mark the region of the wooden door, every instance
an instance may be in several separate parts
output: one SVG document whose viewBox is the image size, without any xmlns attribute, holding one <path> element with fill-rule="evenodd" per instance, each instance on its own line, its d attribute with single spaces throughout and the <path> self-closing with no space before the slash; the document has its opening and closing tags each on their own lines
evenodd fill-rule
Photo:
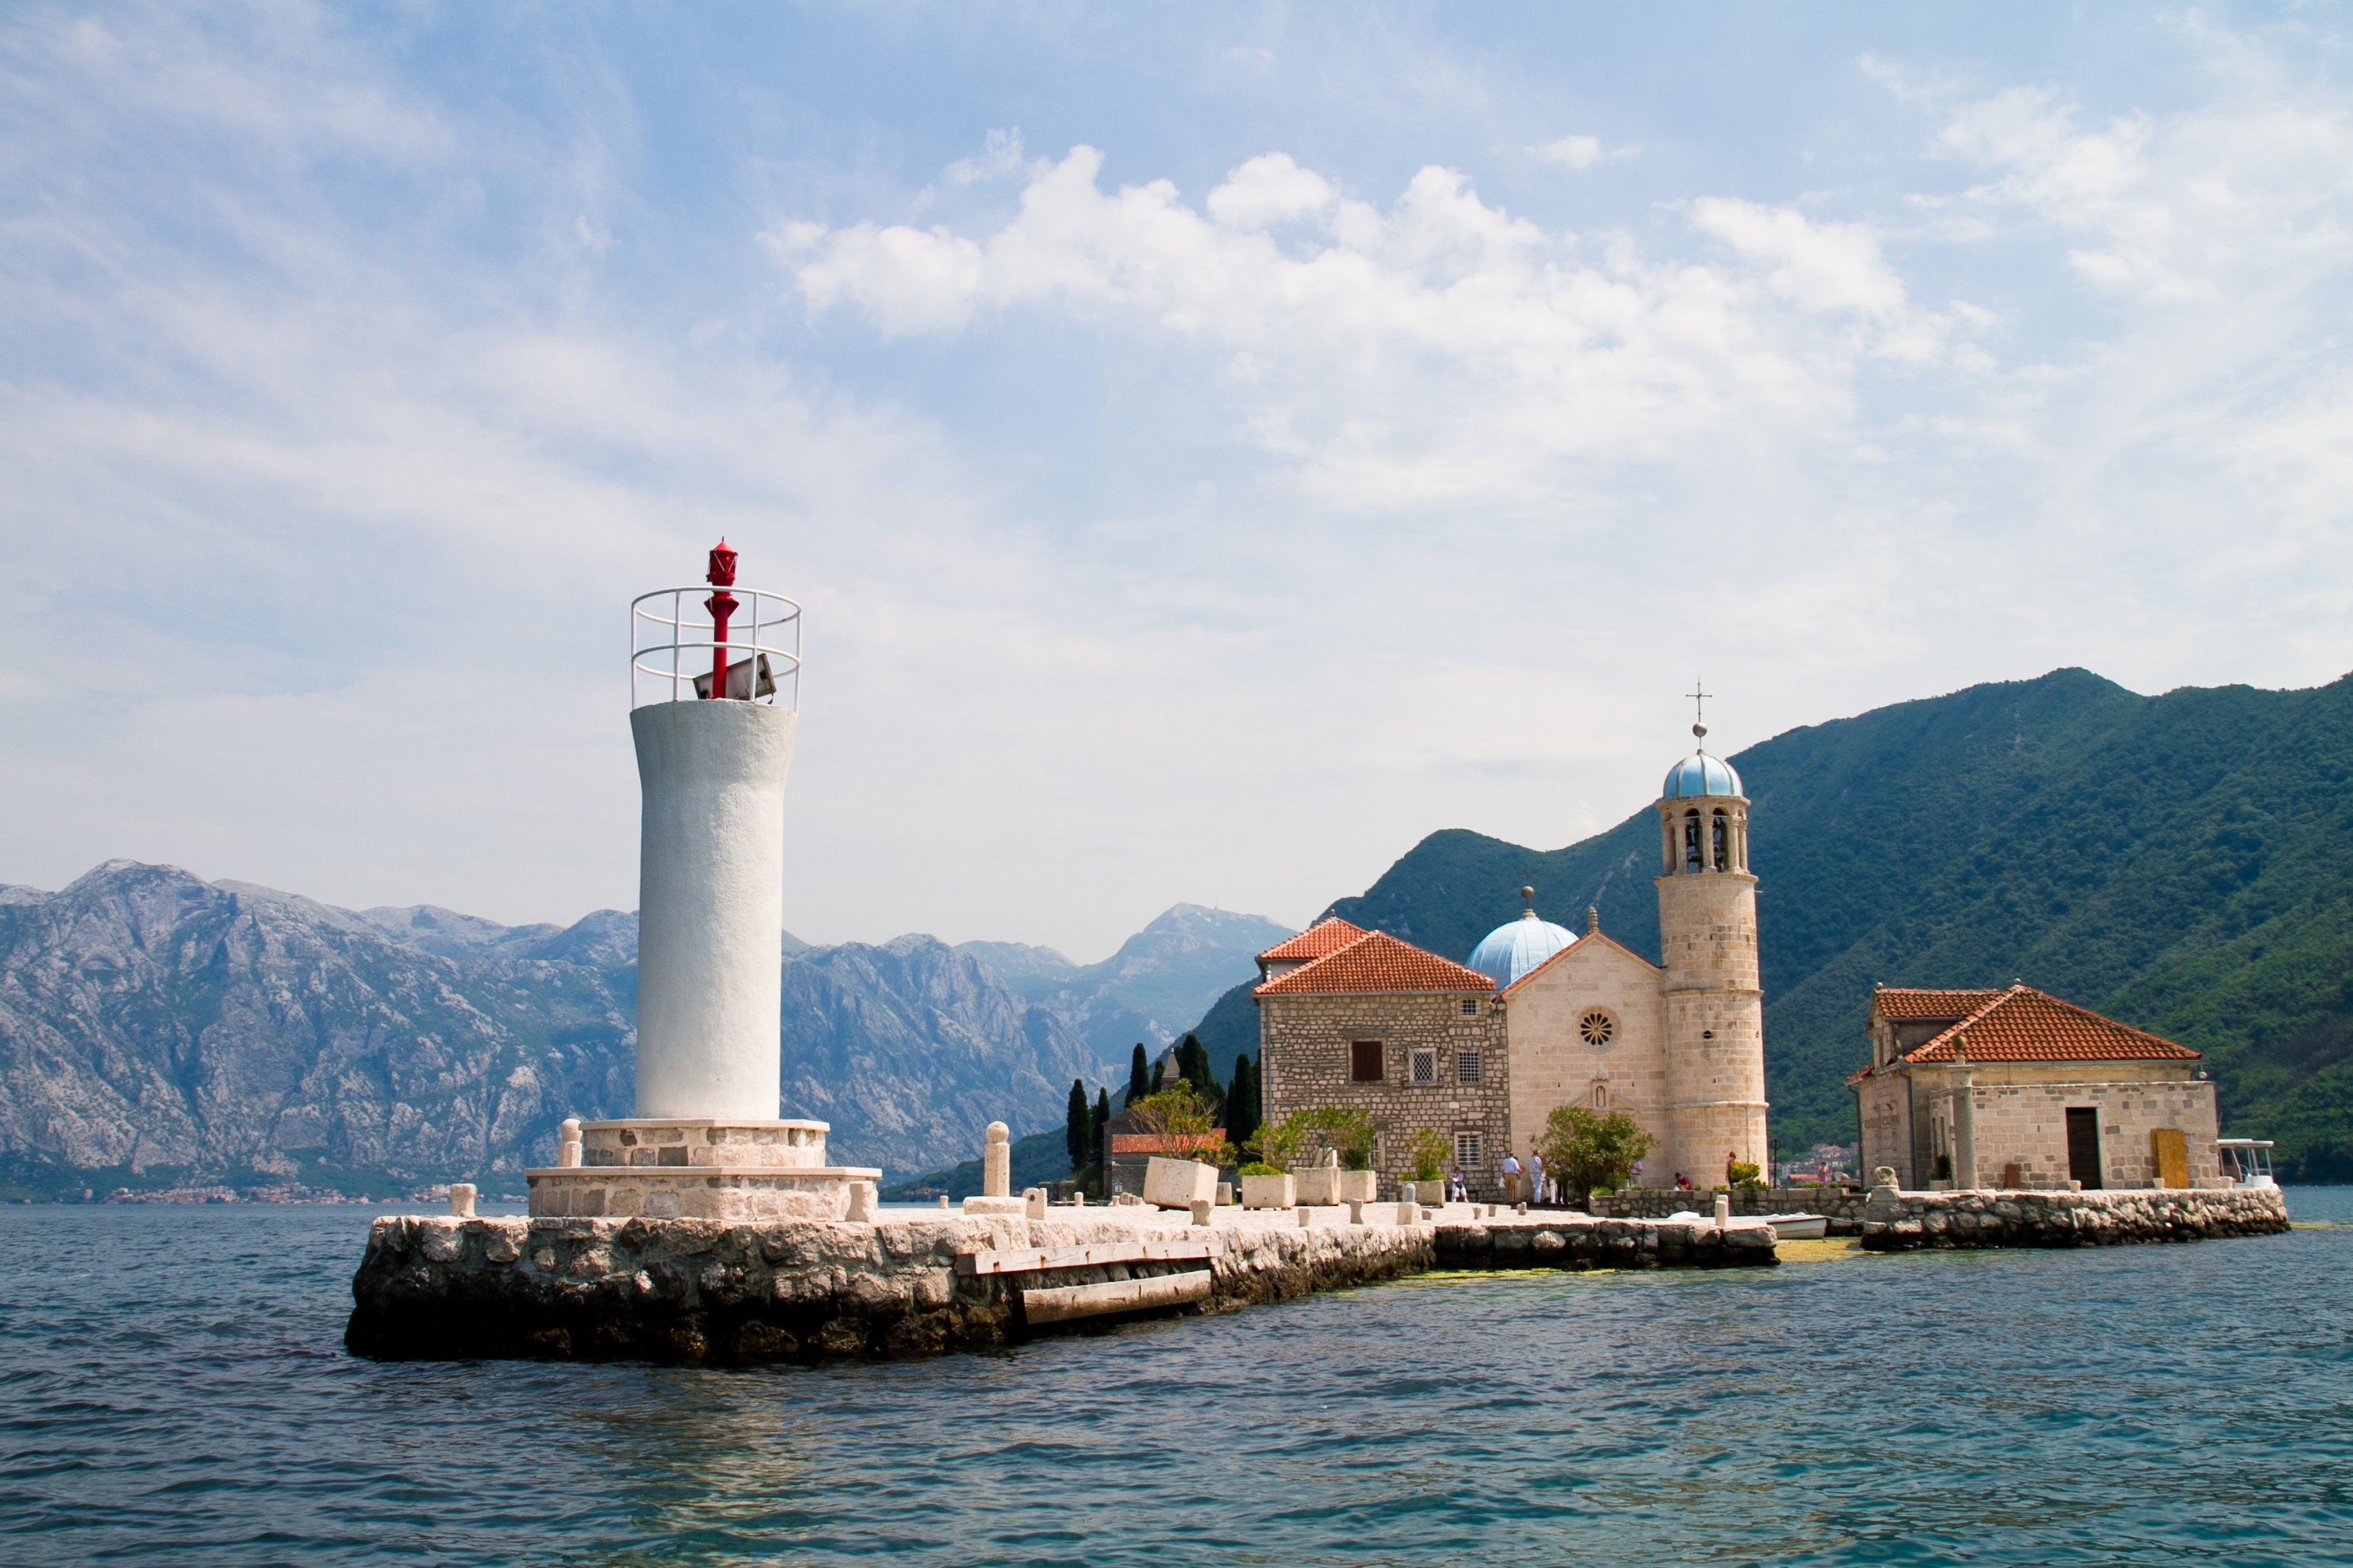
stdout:
<svg viewBox="0 0 2353 1568">
<path fill-rule="evenodd" d="M 2178 1128 L 2151 1129 L 2152 1155 L 2159 1186 L 2170 1189 L 2187 1189 L 2189 1185 L 2185 1131 Z"/>
<path fill-rule="evenodd" d="M 2102 1187 L 2097 1108 L 2070 1108 L 2065 1111 L 2070 1178 L 2080 1183 L 2084 1190 L 2096 1190 Z"/>
</svg>

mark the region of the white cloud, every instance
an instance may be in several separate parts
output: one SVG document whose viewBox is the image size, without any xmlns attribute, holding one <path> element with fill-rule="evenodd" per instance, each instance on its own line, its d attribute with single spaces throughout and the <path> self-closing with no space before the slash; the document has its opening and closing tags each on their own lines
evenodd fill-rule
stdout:
<svg viewBox="0 0 2353 1568">
<path fill-rule="evenodd" d="M 1588 135 L 1571 135 L 1550 142 L 1533 147 L 1528 150 L 1541 159 L 1577 171 L 1588 170 L 1606 161 L 1622 161 L 1635 157 L 1640 152 L 1639 145 L 1628 144 L 1606 150 L 1599 138 Z"/>
<path fill-rule="evenodd" d="M 1603 151 L 1599 139 L 1592 136 L 1572 135 L 1534 149 L 1538 155 L 1573 169 L 1583 170 L 1590 167 L 1601 161 Z"/>
<path fill-rule="evenodd" d="M 1023 136 L 1018 127 L 1001 130 L 992 129 L 986 135 L 982 156 L 956 161 L 947 166 L 944 175 L 952 184 L 967 185 L 1006 177 L 1020 173 L 1025 167 Z"/>
<path fill-rule="evenodd" d="M 978 238 L 939 227 L 780 225 L 768 238 L 813 313 L 855 309 L 888 336 L 953 331 L 1023 307 L 1051 306 L 1148 324 L 1225 356 L 1234 384 L 1255 395 L 1244 424 L 1261 448 L 1293 460 L 1305 487 L 1348 506 L 1381 509 L 1471 502 L 1544 505 L 1564 458 L 1659 460 L 1684 441 L 1737 426 L 1824 437 L 1846 416 L 1850 373 L 1866 350 L 1809 326 L 1807 317 L 1835 312 L 1872 323 L 1874 348 L 1924 359 L 1941 342 L 1942 325 L 1912 310 L 1872 231 L 1862 225 L 1814 223 L 1794 211 L 1718 198 L 1693 204 L 1694 227 L 1730 246 L 1732 265 L 1647 258 L 1628 240 L 1549 233 L 1482 200 L 1460 172 L 1425 167 L 1387 210 L 1340 194 L 1329 180 L 1278 153 L 1245 161 L 1193 209 L 1166 180 L 1105 193 L 1097 183 L 1103 154 L 1084 146 L 1035 173 L 1013 220 Z"/>
</svg>

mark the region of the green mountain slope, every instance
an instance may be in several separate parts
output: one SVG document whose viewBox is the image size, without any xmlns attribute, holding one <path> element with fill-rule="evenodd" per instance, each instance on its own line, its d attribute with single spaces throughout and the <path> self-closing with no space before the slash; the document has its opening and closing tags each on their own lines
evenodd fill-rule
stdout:
<svg viewBox="0 0 2353 1568">
<path fill-rule="evenodd" d="M 1872 984 L 1995 985 L 2017 978 L 2210 1052 L 2228 1131 L 2279 1137 L 2284 1169 L 2306 1180 L 2353 1177 L 2353 677 L 2313 689 L 2187 689 L 2147 699 L 2081 669 L 1991 685 L 1787 732 L 1733 757 L 1749 794 L 1767 1007 L 1767 1077 L 1782 1147 L 1854 1136 L 1844 1075 L 1862 1063 L 1862 1027 Z M 1646 807 L 1607 833 L 1556 851 L 1536 851 L 1459 830 L 1432 834 L 1335 913 L 1457 958 L 1519 909 L 1518 886 L 1532 882 L 1546 917 L 1581 930 L 1586 906 L 1599 907 L 1604 927 L 1639 951 L 1656 953 L 1655 818 Z M 1220 1000 L 1211 1019 L 1241 1040 L 1246 993 Z"/>
</svg>

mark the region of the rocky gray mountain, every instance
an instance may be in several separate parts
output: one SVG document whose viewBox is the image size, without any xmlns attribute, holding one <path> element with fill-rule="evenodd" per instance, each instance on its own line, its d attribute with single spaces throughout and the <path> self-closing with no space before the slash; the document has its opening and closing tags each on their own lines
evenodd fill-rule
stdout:
<svg viewBox="0 0 2353 1568">
<path fill-rule="evenodd" d="M 978 958 L 1010 989 L 1068 1024 L 1097 1057 L 1114 1064 L 1121 1082 L 1131 1047 L 1140 1041 L 1155 1051 L 1193 1025 L 1228 988 L 1255 974 L 1255 954 L 1293 934 L 1292 929 L 1258 916 L 1181 903 L 1166 910 L 1125 942 L 1112 957 L 1097 964 L 1078 967 L 1051 949 L 993 942 L 966 942 L 956 950 Z"/>
<path fill-rule="evenodd" d="M 0 1182 L 52 1186 L 143 1185 L 195 1177 L 384 1191 L 389 1183 L 481 1178 L 492 1191 L 521 1188 L 498 1179 L 548 1158 L 562 1117 L 626 1114 L 632 1098 L 636 916 L 607 910 L 570 925 L 504 926 L 429 905 L 348 911 L 290 893 L 118 859 L 57 892 L 0 886 Z M 971 1157 L 989 1120 L 1006 1119 L 1018 1135 L 1060 1126 L 1070 1080 L 1118 1081 L 1131 1040 L 1165 1041 L 1175 1000 L 1222 988 L 1238 942 L 1255 952 L 1271 923 L 1178 905 L 1103 964 L 1081 968 L 1048 950 L 999 942 L 953 949 L 929 936 L 820 948 L 786 939 L 783 1017 L 785 1112 L 828 1120 L 838 1157 L 907 1176 Z M 1002 978 L 999 963 L 1042 994 L 1035 1001 Z"/>
</svg>

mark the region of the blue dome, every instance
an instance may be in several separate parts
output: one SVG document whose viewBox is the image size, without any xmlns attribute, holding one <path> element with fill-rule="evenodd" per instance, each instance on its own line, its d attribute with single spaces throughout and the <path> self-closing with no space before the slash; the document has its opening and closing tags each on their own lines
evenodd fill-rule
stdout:
<svg viewBox="0 0 2353 1568">
<path fill-rule="evenodd" d="M 1683 759 L 1669 773 L 1662 786 L 1662 798 L 1671 799 L 1720 795 L 1739 796 L 1743 795 L 1741 781 L 1736 772 L 1723 760 L 1701 752 Z"/>
<path fill-rule="evenodd" d="M 1564 928 L 1543 921 L 1530 911 L 1497 929 L 1482 941 L 1469 957 L 1469 964 L 1494 982 L 1500 989 L 1510 985 L 1577 941 L 1576 935 Z"/>
</svg>

